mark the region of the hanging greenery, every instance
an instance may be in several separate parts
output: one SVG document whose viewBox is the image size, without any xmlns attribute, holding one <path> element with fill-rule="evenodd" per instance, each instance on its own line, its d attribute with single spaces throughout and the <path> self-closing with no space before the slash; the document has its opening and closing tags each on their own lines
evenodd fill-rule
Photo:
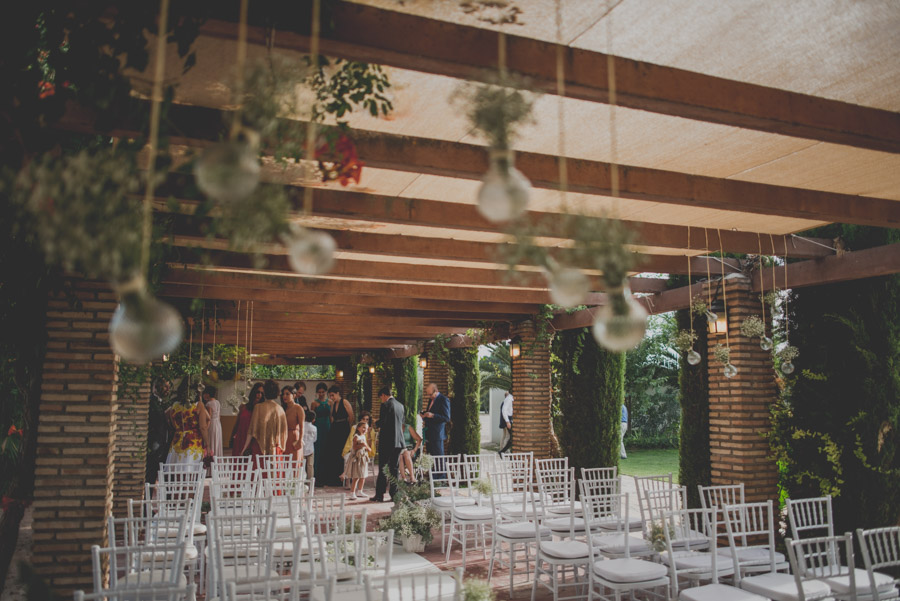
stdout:
<svg viewBox="0 0 900 601">
<path fill-rule="evenodd" d="M 698 336 L 696 332 L 689 330 L 679 330 L 671 337 L 670 342 L 671 345 L 680 352 L 686 352 L 692 349 L 695 342 L 698 338 Z"/>
<path fill-rule="evenodd" d="M 718 362 L 724 365 L 730 364 L 730 354 L 731 350 L 730 347 L 721 344 L 717 344 L 713 351 L 713 355 Z"/>
<path fill-rule="evenodd" d="M 419 404 L 419 394 L 420 388 L 418 378 L 418 357 L 414 355 L 406 358 L 393 358 L 394 386 L 397 399 L 404 405 L 405 423 L 416 425 L 416 418 L 420 409 Z"/>
<path fill-rule="evenodd" d="M 451 96 L 451 102 L 463 108 L 472 128 L 486 141 L 491 148 L 499 150 L 509 150 L 523 126 L 534 122 L 532 111 L 537 94 L 529 90 L 528 82 L 517 76 L 506 72 L 496 76 L 486 83 L 465 83 L 460 85 Z"/>
<path fill-rule="evenodd" d="M 755 338 L 765 336 L 765 325 L 759 316 L 754 315 L 743 320 L 740 329 L 743 336 L 750 338 Z"/>
</svg>

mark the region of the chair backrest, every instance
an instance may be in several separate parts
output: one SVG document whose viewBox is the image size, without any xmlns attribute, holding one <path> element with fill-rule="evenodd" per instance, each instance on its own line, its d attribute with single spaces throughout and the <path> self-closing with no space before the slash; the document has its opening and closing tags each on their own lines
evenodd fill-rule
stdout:
<svg viewBox="0 0 900 601">
<path fill-rule="evenodd" d="M 308 497 L 308 501 L 305 505 L 307 512 L 338 511 L 344 511 L 346 504 L 346 495 L 343 493 L 335 493 L 337 494 L 317 495 L 312 495 Z"/>
<path fill-rule="evenodd" d="M 533 482 L 533 452 L 522 452 L 518 453 L 506 453 L 498 464 L 497 469 L 503 471 L 508 471 L 513 474 L 516 492 L 522 492 L 529 491 L 530 487 Z"/>
<path fill-rule="evenodd" d="M 257 457 L 258 465 L 256 476 L 263 479 L 272 478 L 288 478 L 301 479 L 305 474 L 305 470 L 301 470 L 302 462 L 296 459 L 291 455 L 279 454 L 281 455 L 260 455 Z"/>
<path fill-rule="evenodd" d="M 261 478 L 259 482 L 260 486 L 260 496 L 271 498 L 273 502 L 273 506 L 279 515 L 290 513 L 299 519 L 308 512 L 311 499 L 307 493 L 307 486 L 306 481 L 295 477 L 285 476 L 281 477 Z"/>
<path fill-rule="evenodd" d="M 321 565 L 324 570 L 324 577 L 334 576 L 341 582 L 351 581 L 362 585 L 364 575 L 385 576 L 389 573 L 393 548 L 394 530 L 383 532 L 371 532 L 321 535 L 318 537 L 322 545 Z"/>
<path fill-rule="evenodd" d="M 548 469 L 539 467 L 536 471 L 537 475 L 539 493 L 541 502 L 545 508 L 549 507 L 569 505 L 574 493 L 574 468 L 568 469 Z M 550 460 L 538 460 L 538 464 L 542 461 L 552 461 Z"/>
<path fill-rule="evenodd" d="M 203 480 L 205 471 L 203 467 L 202 463 L 186 463 L 177 464 L 161 463 L 159 467 L 158 476 L 158 483 L 161 484 L 176 482 Z"/>
<path fill-rule="evenodd" d="M 612 480 L 618 477 L 617 466 L 611 467 L 581 468 L 581 479 L 589 481 L 602 480 Z"/>
<path fill-rule="evenodd" d="M 612 488 L 609 483 L 618 480 L 586 480 L 582 479 L 579 483 L 584 521 L 591 523 L 595 530 L 599 530 L 600 526 L 605 526 L 605 531 L 622 532 L 627 531 L 627 522 L 625 516 L 628 512 L 628 507 L 622 507 L 623 502 L 627 504 L 629 497 L 628 493 L 622 494 Z"/>
<path fill-rule="evenodd" d="M 146 502 L 129 499 L 128 509 L 129 515 L 125 517 L 117 518 L 110 514 L 107 519 L 108 541 L 108 547 L 127 546 L 138 546 L 142 544 L 154 544 L 171 540 L 184 545 L 187 535 L 187 525 L 189 517 L 186 512 L 175 515 L 160 515 L 154 510 L 144 510 L 144 505 L 157 505 L 155 501 Z"/>
<path fill-rule="evenodd" d="M 210 486 L 210 499 L 230 498 L 253 497 L 257 495 L 257 480 L 250 478 L 245 479 L 213 479 Z"/>
<path fill-rule="evenodd" d="M 156 510 L 170 514 L 179 514 L 190 503 L 192 510 L 192 514 L 189 518 L 187 529 L 188 542 L 192 543 L 195 525 L 200 523 L 203 494 L 203 481 L 186 479 L 166 480 L 160 477 L 159 484 L 145 484 L 145 500 L 156 500 L 162 503 Z"/>
<path fill-rule="evenodd" d="M 450 601 L 461 601 L 462 568 L 458 568 L 451 572 L 446 571 L 438 572 L 424 572 L 390 575 L 383 577 L 373 577 L 367 574 L 365 581 L 366 601 L 429 601 L 433 600 Z"/>
<path fill-rule="evenodd" d="M 769 500 L 765 502 L 747 503 L 726 505 L 718 509 L 719 513 L 724 519 L 729 546 L 732 550 L 732 556 L 741 557 L 737 550 L 750 546 L 753 542 L 765 539 L 765 547 L 768 551 L 768 563 L 771 573 L 777 570 L 775 550 L 775 534 L 773 503 Z M 758 556 L 754 560 L 754 567 L 758 569 L 760 562 Z"/>
<path fill-rule="evenodd" d="M 231 599 L 237 598 L 244 601 L 332 601 L 336 587 L 336 577 L 328 578 L 296 578 L 268 579 L 256 581 L 246 581 L 240 585 L 233 582 L 228 583 L 226 589 L 226 598 Z"/>
<path fill-rule="evenodd" d="M 696 550 L 707 549 L 711 557 L 708 574 L 704 577 L 717 584 L 719 574 L 727 571 L 731 564 L 726 557 L 719 557 L 716 548 L 718 522 L 716 510 L 712 509 L 696 508 L 698 509 L 681 509 L 664 513 L 659 521 L 654 524 L 650 533 L 650 541 L 655 547 L 661 533 L 665 543 L 665 547 L 670 557 L 675 558 L 677 554 L 692 553 Z M 675 561 L 670 561 L 670 567 L 675 567 L 672 582 L 677 584 L 677 572 L 683 568 L 678 567 Z"/>
<path fill-rule="evenodd" d="M 831 495 L 822 497 L 799 499 L 788 499 L 786 503 L 791 538 L 798 539 L 810 536 L 815 537 L 830 537 L 834 535 Z"/>
<path fill-rule="evenodd" d="M 143 500 L 127 499 L 127 518 L 143 518 L 144 541 L 149 542 L 154 542 L 160 537 L 165 538 L 184 536 L 184 540 L 189 544 L 193 544 L 193 535 L 196 516 L 194 509 L 196 505 L 192 494 L 178 498 L 174 498 L 167 500 Z M 183 534 L 179 534 L 179 530 L 173 522 L 161 527 L 160 518 L 173 518 L 178 521 L 184 518 L 185 526 Z"/>
<path fill-rule="evenodd" d="M 253 476 L 253 462 L 251 456 L 215 456 L 211 465 L 211 474 L 213 482 L 218 482 L 240 480 L 252 480 Z"/>
<path fill-rule="evenodd" d="M 361 533 L 365 533 L 367 529 L 367 508 L 353 509 L 342 508 L 334 510 L 313 511 L 308 514 L 306 524 L 312 536 Z"/>
<path fill-rule="evenodd" d="M 796 540 L 789 538 L 785 539 L 785 545 L 787 549 L 792 573 L 793 573 L 800 601 L 804 601 L 805 595 L 803 583 L 807 581 L 837 578 L 849 578 L 849 590 L 853 593 L 851 598 L 855 601 L 856 595 L 856 584 L 853 551 L 852 532 L 843 535 L 819 537 Z M 846 565 L 841 562 L 842 546 Z"/>
<path fill-rule="evenodd" d="M 874 592 L 872 597 L 873 601 L 879 601 L 883 598 L 897 598 L 897 586 L 900 582 L 900 578 L 894 577 L 890 585 L 883 581 L 876 582 L 875 571 L 886 567 L 895 568 L 900 566 L 900 526 L 892 526 L 865 530 L 857 529 L 857 537 L 859 541 L 864 564 L 869 581 L 870 590 Z"/>
<path fill-rule="evenodd" d="M 91 551 L 93 570 L 94 592 L 98 593 L 105 588 L 114 590 L 156 586 L 171 587 L 177 586 L 185 564 L 185 542 L 174 537 L 151 544 L 143 543 L 137 545 L 101 547 L 94 545 Z M 109 566 L 109 587 L 104 587 L 102 578 L 104 564 Z"/>
<path fill-rule="evenodd" d="M 708 486 L 698 485 L 701 507 L 706 508 L 716 508 L 720 510 L 727 505 L 739 505 L 745 503 L 744 486 L 743 482 L 737 484 Z"/>
<path fill-rule="evenodd" d="M 93 593 L 86 593 L 81 590 L 76 590 L 73 595 L 74 601 L 132 601 L 136 599 L 152 599 L 156 601 L 196 601 L 196 585 L 171 585 L 159 583 L 132 588 L 110 589 L 102 589 Z"/>
<path fill-rule="evenodd" d="M 647 519 L 645 523 L 645 529 L 648 525 L 657 524 L 665 513 L 685 509 L 687 509 L 687 491 L 686 487 L 674 487 L 670 488 L 663 488 L 645 491 L 644 496 L 644 503 Z"/>
<path fill-rule="evenodd" d="M 647 493 L 653 490 L 670 489 L 674 487 L 673 474 L 667 474 L 646 476 L 637 476 L 634 478 L 639 507 L 642 521 L 645 527 L 650 519 L 648 508 Z"/>
<path fill-rule="evenodd" d="M 433 499 L 440 496 L 439 491 L 448 487 L 448 463 L 458 459 L 460 455 L 436 455 L 431 456 L 432 462 L 432 466 L 428 473 L 428 478 L 430 490 L 430 498 Z"/>
<path fill-rule="evenodd" d="M 227 498 L 216 498 L 211 501 L 210 515 L 221 517 L 228 516 L 260 515 L 274 513 L 274 503 L 272 497 L 239 497 Z"/>
</svg>

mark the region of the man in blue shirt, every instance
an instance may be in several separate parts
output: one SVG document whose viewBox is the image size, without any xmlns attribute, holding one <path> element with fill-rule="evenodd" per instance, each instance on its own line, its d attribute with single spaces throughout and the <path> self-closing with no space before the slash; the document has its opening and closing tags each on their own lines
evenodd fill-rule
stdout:
<svg viewBox="0 0 900 601">
<path fill-rule="evenodd" d="M 621 415 L 620 434 L 620 457 L 623 459 L 627 458 L 626 452 L 624 444 L 624 436 L 627 431 L 628 427 L 628 412 L 626 407 L 623 402 Z"/>
<path fill-rule="evenodd" d="M 435 383 L 429 383 L 426 389 L 426 409 L 422 414 L 424 425 L 424 435 L 426 452 L 433 456 L 444 455 L 445 426 L 450 420 L 450 401 L 446 396 L 440 393 Z"/>
</svg>

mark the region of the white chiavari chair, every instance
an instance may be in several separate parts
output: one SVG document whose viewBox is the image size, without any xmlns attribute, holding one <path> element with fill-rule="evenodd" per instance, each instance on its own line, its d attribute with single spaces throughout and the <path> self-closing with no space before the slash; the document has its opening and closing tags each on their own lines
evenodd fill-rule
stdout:
<svg viewBox="0 0 900 601">
<path fill-rule="evenodd" d="M 378 578 L 370 576 L 365 576 L 365 601 L 461 601 L 462 570 L 458 568 L 452 572 L 430 572 L 390 575 Z"/>
<path fill-rule="evenodd" d="M 152 584 L 146 586 L 123 589 L 106 589 L 91 593 L 86 593 L 81 590 L 76 590 L 73 595 L 74 601 L 129 601 L 142 600 L 165 601 L 196 601 L 196 584 L 184 585 Z"/>
<path fill-rule="evenodd" d="M 322 546 L 320 561 L 324 577 L 335 577 L 339 583 L 351 582 L 362 585 L 366 575 L 377 577 L 389 575 L 393 550 L 394 530 L 384 532 L 371 532 L 323 535 L 319 536 Z"/>
<path fill-rule="evenodd" d="M 856 580 L 858 598 L 875 601 L 884 601 L 900 599 L 900 592 L 897 587 L 900 580 L 878 570 L 885 568 L 897 568 L 900 564 L 900 526 L 887 527 L 870 529 L 860 529 L 856 530 L 867 577 L 863 582 L 857 574 Z"/>
<path fill-rule="evenodd" d="M 464 498 L 462 492 L 464 485 L 468 485 L 467 490 L 471 491 L 471 483 L 466 476 L 471 473 L 465 466 L 466 458 L 459 460 L 447 462 L 448 474 L 448 482 L 450 489 L 450 524 L 444 560 L 449 561 L 454 540 L 461 545 L 463 568 L 466 564 L 470 528 L 472 543 L 475 548 L 480 544 L 485 560 L 487 557 L 487 536 L 493 521 L 493 513 L 490 507 L 477 504 L 457 504 L 458 500 Z"/>
</svg>

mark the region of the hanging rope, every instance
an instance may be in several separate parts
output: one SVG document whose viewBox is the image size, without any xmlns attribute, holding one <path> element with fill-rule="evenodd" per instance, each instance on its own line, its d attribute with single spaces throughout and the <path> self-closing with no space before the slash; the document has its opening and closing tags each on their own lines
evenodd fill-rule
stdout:
<svg viewBox="0 0 900 601">
<path fill-rule="evenodd" d="M 253 355 L 252 351 L 253 331 L 253 318 L 255 306 L 255 301 L 250 301 L 250 333 L 248 351 L 249 355 L 249 359 L 248 364 L 250 376 L 252 377 L 252 361 Z"/>
<path fill-rule="evenodd" d="M 612 38 L 613 34 L 612 21 L 612 11 L 614 7 L 608 2 L 608 10 L 606 15 L 607 27 L 607 81 L 609 98 L 610 122 L 610 175 L 611 195 L 617 199 L 619 195 L 619 178 L 617 160 L 616 99 L 616 81 L 615 64 L 612 53 Z M 618 205 L 615 211 L 618 215 Z"/>
<path fill-rule="evenodd" d="M 726 337 L 726 347 L 730 348 L 729 329 L 727 299 L 727 294 L 725 272 L 725 268 L 723 244 L 721 231 L 717 228 L 717 234 L 719 239 L 720 251 L 720 256 L 723 260 L 721 262 L 722 285 L 723 295 L 723 302 L 726 327 L 725 331 Z"/>
<path fill-rule="evenodd" d="M 567 200 L 568 182 L 568 173 L 567 166 L 564 111 L 565 81 L 564 47 L 562 40 L 562 15 L 561 0 L 556 0 L 556 39 L 557 43 L 556 62 L 556 78 L 558 133 L 558 158 L 559 186 L 564 212 Z"/>
<path fill-rule="evenodd" d="M 213 364 L 215 361 L 216 332 L 217 328 L 217 305 L 218 304 L 214 303 L 214 312 L 213 333 L 212 354 L 212 358 Z"/>
<path fill-rule="evenodd" d="M 788 282 L 788 266 L 787 243 L 786 236 L 785 238 L 784 270 L 784 307 L 785 329 L 785 339 L 788 346 L 789 346 L 789 305 Z"/>
<path fill-rule="evenodd" d="M 310 64 L 312 69 L 318 70 L 319 66 L 319 56 L 321 0 L 313 0 L 312 7 L 310 49 Z M 316 124 L 311 118 L 307 128 L 305 147 L 306 160 L 315 162 L 315 156 Z M 305 215 L 311 215 L 313 208 L 313 188 L 307 184 L 304 188 L 304 206 L 303 210 Z"/>
<path fill-rule="evenodd" d="M 772 274 L 773 282 L 773 293 L 777 293 L 776 270 L 776 266 L 773 260 L 773 270 Z M 774 243 L 774 238 L 772 234 L 769 234 L 772 252 L 773 259 L 778 256 L 777 255 Z"/>
<path fill-rule="evenodd" d="M 238 105 L 233 115 L 230 137 L 233 141 L 240 131 L 241 115 L 241 109 L 243 105 L 243 93 L 247 47 L 247 26 L 248 8 L 249 0 L 241 0 L 239 20 L 236 63 L 236 96 L 238 100 Z"/>
<path fill-rule="evenodd" d="M 687 256 L 688 274 L 688 287 L 687 285 L 689 300 L 688 308 L 689 310 L 689 321 L 691 336 L 692 341 L 694 336 L 693 323 L 693 311 L 692 306 L 693 300 L 691 287 L 692 283 L 691 270 L 691 261 L 692 257 L 688 254 Z M 690 225 L 687 228 L 687 244 L 689 250 L 690 248 L 691 232 Z"/>
<path fill-rule="evenodd" d="M 244 362 L 245 366 L 247 366 L 249 359 L 249 336 L 250 314 L 250 305 L 252 301 L 248 301 L 245 305 L 245 339 Z"/>
<path fill-rule="evenodd" d="M 711 275 L 710 266 L 710 262 L 709 258 L 710 250 L 708 238 L 708 229 L 704 227 L 705 241 L 706 252 L 707 254 L 706 260 L 707 282 L 707 311 L 709 311 L 711 307 L 712 303 Z"/>
<path fill-rule="evenodd" d="M 190 326 L 189 339 L 188 367 L 188 388 L 190 388 L 192 379 L 191 368 L 193 363 L 192 358 L 192 346 L 194 323 L 194 319 L 190 317 L 189 322 Z"/>
<path fill-rule="evenodd" d="M 151 96 L 151 108 L 149 134 L 149 159 L 146 185 L 142 208 L 143 212 L 141 256 L 141 269 L 144 277 L 149 277 L 150 259 L 150 248 L 152 233 L 152 209 L 156 162 L 156 157 L 158 148 L 159 126 L 162 97 L 162 85 L 165 69 L 169 0 L 161 0 L 154 70 L 154 79 Z"/>
<path fill-rule="evenodd" d="M 205 330 L 205 301 L 202 308 L 201 317 L 201 338 L 200 347 L 199 364 L 201 371 L 201 373 L 204 368 L 203 356 L 204 354 Z"/>
</svg>

